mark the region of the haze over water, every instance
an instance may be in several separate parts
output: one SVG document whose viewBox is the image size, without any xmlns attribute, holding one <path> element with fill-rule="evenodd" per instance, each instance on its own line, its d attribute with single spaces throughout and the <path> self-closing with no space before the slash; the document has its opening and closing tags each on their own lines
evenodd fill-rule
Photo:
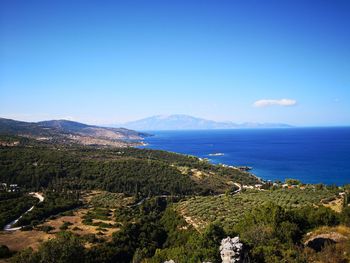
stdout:
<svg viewBox="0 0 350 263">
<path fill-rule="evenodd" d="M 151 132 L 155 136 L 147 138 L 148 148 L 159 149 L 197 156 L 203 158 L 208 158 L 214 163 L 221 163 L 229 165 L 245 165 L 253 167 L 252 173 L 266 180 L 279 180 L 283 181 L 287 178 L 296 178 L 305 183 L 319 183 L 343 185 L 350 182 L 350 127 L 339 127 L 335 128 L 301 128 L 279 129 L 252 129 L 185 131 L 159 131 Z M 223 156 L 209 156 L 214 153 L 223 153 Z"/>
</svg>

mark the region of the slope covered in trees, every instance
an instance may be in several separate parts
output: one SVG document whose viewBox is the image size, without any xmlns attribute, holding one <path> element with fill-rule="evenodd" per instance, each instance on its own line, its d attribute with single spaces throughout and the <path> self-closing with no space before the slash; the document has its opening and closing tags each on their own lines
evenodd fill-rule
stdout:
<svg viewBox="0 0 350 263">
<path fill-rule="evenodd" d="M 304 244 L 308 232 L 319 234 L 325 226 L 328 231 L 350 233 L 350 214 L 348 204 L 349 188 L 340 189 L 336 187 L 306 186 L 286 190 L 265 183 L 263 190 L 244 190 L 237 194 L 235 183 L 250 185 L 260 182 L 256 177 L 232 168 L 211 164 L 195 157 L 154 150 L 131 148 L 100 148 L 42 142 L 10 136 L 0 138 L 4 142 L 0 148 L 0 181 L 8 184 L 18 184 L 20 192 L 0 194 L 0 211 L 3 225 L 20 214 L 37 201 L 25 194 L 30 191 L 41 191 L 46 199 L 21 218 L 18 225 L 30 225 L 23 230 L 50 235 L 52 239 L 41 243 L 38 248 L 19 251 L 9 250 L 5 242 L 0 244 L 0 257 L 10 257 L 11 262 L 29 263 L 44 262 L 82 262 L 86 263 L 101 262 L 105 263 L 116 262 L 158 263 L 173 259 L 176 263 L 220 262 L 219 246 L 222 238 L 239 235 L 244 246 L 244 255 L 246 262 L 310 262 L 332 255 L 339 262 L 349 262 L 350 243 L 345 239 L 335 244 L 325 244 L 319 252 Z M 323 205 L 338 200 L 341 195 L 342 199 L 340 210 L 336 212 Z M 64 217 L 69 218 L 74 221 L 64 221 Z M 83 230 L 90 229 L 89 234 Z"/>
<path fill-rule="evenodd" d="M 284 189 L 257 191 L 258 190 L 248 190 L 243 192 L 238 195 L 197 196 L 178 203 L 177 208 L 180 214 L 190 218 L 202 228 L 211 223 L 218 222 L 226 229 L 230 228 L 241 220 L 242 216 L 247 212 L 259 207 L 272 203 L 288 210 L 297 209 L 308 207 L 310 209 L 315 206 L 320 206 L 324 208 L 320 200 L 324 200 L 338 197 L 339 190 L 331 189 L 315 189 L 312 185 L 305 189 Z"/>
<path fill-rule="evenodd" d="M 178 214 L 175 206 L 171 203 L 171 199 L 156 197 L 148 200 L 141 205 L 125 209 L 121 207 L 115 213 L 123 215 L 127 220 L 122 223 L 120 230 L 115 233 L 110 241 L 99 242 L 97 238 L 89 248 L 84 247 L 86 239 L 68 231 L 59 233 L 56 238 L 43 243 L 37 251 L 25 250 L 16 254 L 11 261 L 20 263 L 49 262 L 79 262 L 90 263 L 97 262 L 110 263 L 114 262 L 123 263 L 135 262 L 144 263 L 160 263 L 171 259 L 178 263 L 221 262 L 219 250 L 220 241 L 227 236 L 240 236 L 244 246 L 244 254 L 245 262 L 277 263 L 282 262 L 305 263 L 310 262 L 348 262 L 349 258 L 350 244 L 347 240 L 338 244 L 328 243 L 318 252 L 309 247 L 304 245 L 304 237 L 308 232 L 323 226 L 333 227 L 348 229 L 349 214 L 345 212 L 339 214 L 328 208 L 316 207 L 304 209 L 300 208 L 289 210 L 275 204 L 269 203 L 246 212 L 236 224 L 232 224 L 230 228 L 224 229 L 220 221 L 209 225 L 201 231 L 197 231 Z M 324 261 L 325 257 L 332 260 Z M 54 261 L 47 261 L 54 258 Z"/>
<path fill-rule="evenodd" d="M 23 188 L 34 190 L 38 190 L 42 188 L 47 188 L 60 190 L 65 189 L 77 190 L 88 189 L 100 189 L 112 192 L 122 192 L 132 195 L 139 194 L 143 196 L 156 195 L 182 195 L 221 193 L 225 191 L 234 189 L 233 182 L 256 183 L 258 179 L 248 174 L 229 168 L 213 165 L 199 160 L 198 158 L 160 151 L 130 148 L 97 149 L 90 147 L 65 147 L 61 145 L 39 145 L 26 144 L 13 147 L 0 146 L 0 182 L 14 183 Z M 208 176 L 199 180 L 191 174 L 191 169 L 199 170 Z M 185 166 L 190 168 L 189 173 L 184 173 L 178 168 Z"/>
<path fill-rule="evenodd" d="M 0 229 L 4 229 L 5 225 L 16 219 L 22 214 L 35 204 L 37 203 L 37 199 L 27 195 L 25 195 L 21 193 L 16 193 L 0 192 Z"/>
</svg>

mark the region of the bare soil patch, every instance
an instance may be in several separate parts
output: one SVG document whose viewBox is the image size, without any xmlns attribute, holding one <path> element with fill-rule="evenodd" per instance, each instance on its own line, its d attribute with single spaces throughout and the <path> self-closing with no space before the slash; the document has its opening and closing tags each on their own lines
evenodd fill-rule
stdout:
<svg viewBox="0 0 350 263">
<path fill-rule="evenodd" d="M 328 203 L 324 204 L 322 204 L 326 207 L 328 207 L 336 212 L 341 213 L 341 212 L 343 208 L 344 201 L 344 197 L 340 196 L 339 195 L 336 199 Z"/>
<path fill-rule="evenodd" d="M 56 235 L 52 234 L 48 234 L 44 232 L 40 231 L 33 230 L 31 231 L 22 231 L 18 230 L 16 231 L 1 231 L 0 234 L 0 244 L 2 245 L 6 245 L 12 251 L 19 251 L 25 248 L 29 248 L 30 247 L 35 250 L 37 249 L 42 242 L 52 238 Z"/>
<path fill-rule="evenodd" d="M 82 222 L 83 220 L 83 216 L 88 212 L 90 208 L 82 208 L 73 212 L 73 216 L 61 216 L 55 219 L 49 220 L 42 225 L 45 226 L 50 226 L 55 228 L 52 233 L 60 232 L 60 226 L 67 222 L 73 224 L 69 226 L 68 230 L 79 235 L 95 234 L 99 234 L 103 233 L 103 235 L 107 240 L 111 238 L 113 233 L 119 230 L 118 228 L 105 228 L 104 227 L 105 231 L 101 231 L 98 226 L 86 225 Z M 107 223 L 115 223 L 112 218 L 108 221 L 100 220 L 95 220 L 97 221 Z"/>
</svg>

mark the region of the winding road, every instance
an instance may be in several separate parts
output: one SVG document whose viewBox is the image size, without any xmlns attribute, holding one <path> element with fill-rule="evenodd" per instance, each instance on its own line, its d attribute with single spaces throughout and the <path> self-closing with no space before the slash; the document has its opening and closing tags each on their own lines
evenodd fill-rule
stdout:
<svg viewBox="0 0 350 263">
<path fill-rule="evenodd" d="M 27 213 L 33 210 L 35 206 L 36 205 L 34 205 L 24 213 L 18 218 L 8 224 L 4 227 L 4 231 L 13 231 L 18 230 L 22 228 L 22 226 L 18 227 L 13 227 L 18 221 L 20 219 Z M 32 192 L 28 194 L 31 195 L 34 197 L 39 199 L 39 202 L 37 203 L 40 203 L 44 201 L 44 196 L 41 194 L 37 192 Z"/>
<path fill-rule="evenodd" d="M 233 194 L 239 193 L 242 189 L 241 184 L 234 182 L 234 185 L 238 187 L 238 189 L 232 193 L 235 193 Z"/>
</svg>

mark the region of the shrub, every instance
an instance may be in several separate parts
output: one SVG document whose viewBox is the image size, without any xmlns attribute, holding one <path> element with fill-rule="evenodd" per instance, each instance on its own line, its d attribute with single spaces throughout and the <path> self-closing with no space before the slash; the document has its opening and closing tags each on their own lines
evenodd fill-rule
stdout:
<svg viewBox="0 0 350 263">
<path fill-rule="evenodd" d="M 10 257 L 12 253 L 11 252 L 9 248 L 5 245 L 0 245 L 0 258 L 6 258 Z"/>
<path fill-rule="evenodd" d="M 70 225 L 71 225 L 73 224 L 69 222 L 65 222 L 58 228 L 63 231 L 68 229 Z"/>
<path fill-rule="evenodd" d="M 48 233 L 56 228 L 53 227 L 48 225 L 46 225 L 38 227 L 38 229 L 44 232 Z"/>
</svg>

